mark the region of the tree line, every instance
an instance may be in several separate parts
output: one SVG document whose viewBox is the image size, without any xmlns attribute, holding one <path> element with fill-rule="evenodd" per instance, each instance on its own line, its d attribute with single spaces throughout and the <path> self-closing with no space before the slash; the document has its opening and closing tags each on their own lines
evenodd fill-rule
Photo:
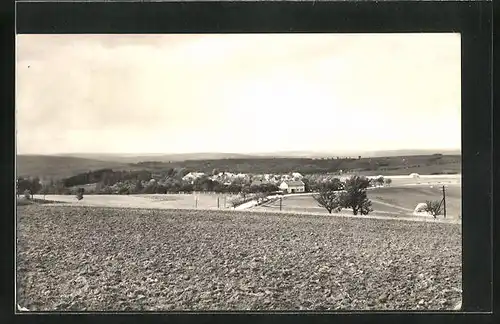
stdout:
<svg viewBox="0 0 500 324">
<path fill-rule="evenodd" d="M 371 171 L 394 170 L 409 168 L 422 167 L 430 165 L 453 163 L 460 163 L 462 158 L 458 155 L 435 155 L 401 156 L 362 158 L 346 158 L 342 157 L 328 158 L 245 158 L 192 160 L 168 162 L 150 161 L 130 164 L 130 168 L 143 168 L 151 170 L 161 170 L 167 168 L 186 168 L 192 170 L 197 170 L 201 172 L 210 173 L 214 168 L 222 170 L 231 170 L 236 173 L 245 173 L 262 174 L 266 173 L 277 174 L 287 173 L 291 170 L 304 174 L 318 174 L 333 173 L 351 171 Z"/>
</svg>

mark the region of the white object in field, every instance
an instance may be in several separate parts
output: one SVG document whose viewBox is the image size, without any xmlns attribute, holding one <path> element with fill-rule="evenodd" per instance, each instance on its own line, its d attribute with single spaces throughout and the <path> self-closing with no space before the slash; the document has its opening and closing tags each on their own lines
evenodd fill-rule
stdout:
<svg viewBox="0 0 500 324">
<path fill-rule="evenodd" d="M 425 207 L 428 205 L 425 203 L 419 203 L 415 208 L 413 213 L 414 215 L 425 216 L 431 216 L 431 214 L 430 213 L 425 211 Z"/>
<path fill-rule="evenodd" d="M 17 306 L 18 311 L 28 311 L 30 310 L 24 307 L 21 307 L 18 303 Z"/>
<path fill-rule="evenodd" d="M 420 178 L 420 175 L 417 173 L 412 173 L 411 172 L 410 177 L 415 178 Z"/>
</svg>

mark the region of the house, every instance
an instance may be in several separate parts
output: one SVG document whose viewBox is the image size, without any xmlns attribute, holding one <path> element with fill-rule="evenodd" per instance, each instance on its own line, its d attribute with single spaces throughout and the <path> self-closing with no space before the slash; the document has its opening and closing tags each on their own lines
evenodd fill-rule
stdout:
<svg viewBox="0 0 500 324">
<path fill-rule="evenodd" d="M 279 187 L 280 189 L 289 193 L 298 193 L 305 192 L 305 184 L 301 181 L 283 181 L 280 185 Z"/>
<path fill-rule="evenodd" d="M 292 180 L 292 177 L 290 175 L 286 174 L 287 175 L 282 175 L 281 178 L 282 181 L 287 181 Z"/>
<path fill-rule="evenodd" d="M 193 182 L 194 180 L 203 176 L 205 174 L 202 172 L 190 172 L 181 179 L 184 181 L 189 181 Z"/>
<path fill-rule="evenodd" d="M 293 172 L 292 175 L 292 176 L 295 180 L 299 180 L 303 178 L 303 175 L 297 172 Z"/>
<path fill-rule="evenodd" d="M 226 172 L 224 173 L 225 177 L 226 177 L 230 179 L 234 178 L 236 175 L 233 173 L 230 172 Z"/>
</svg>

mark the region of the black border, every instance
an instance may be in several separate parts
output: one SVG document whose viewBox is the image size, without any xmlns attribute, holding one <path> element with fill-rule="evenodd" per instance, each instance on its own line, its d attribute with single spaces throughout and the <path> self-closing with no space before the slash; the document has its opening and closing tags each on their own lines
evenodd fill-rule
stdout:
<svg viewBox="0 0 500 324">
<path fill-rule="evenodd" d="M 463 1 L 428 2 L 392 1 L 386 2 L 233 2 L 107 3 L 17 3 L 17 33 L 209 33 L 272 32 L 460 32 L 462 36 L 462 118 L 463 200 L 463 299 L 465 312 L 492 311 L 492 170 L 492 82 L 491 78 L 492 62 L 492 3 L 484 1 L 467 2 Z M 369 311 L 356 314 L 266 315 L 251 313 L 245 319 L 295 320 L 315 321 L 337 319 L 365 322 L 371 316 L 389 322 L 408 320 L 417 322 L 432 318 L 441 321 L 452 320 L 493 321 L 489 315 L 437 314 L 387 312 L 382 315 L 371 315 Z M 2 270 L 9 275 L 8 284 L 2 286 L 12 288 L 2 294 L 3 308 L 9 310 L 13 304 L 13 270 L 4 263 Z M 2 218 L 3 228 L 10 235 L 2 235 L 3 250 L 14 252 L 13 240 L 9 242 L 13 228 L 12 219 Z M 2 19 L 2 35 L 8 39 L 9 30 L 3 27 L 9 22 Z M 168 319 L 187 320 L 187 315 L 169 315 Z M 203 315 L 204 320 L 226 318 L 222 314 L 215 317 Z M 4 166 L 11 170 L 14 162 L 12 157 Z M 35 318 L 23 315 L 16 318 L 31 321 Z M 2 120 L 12 120 L 14 109 Z M 125 319 L 123 315 L 113 315 L 120 322 Z M 7 180 L 8 190 L 13 187 L 13 181 Z M 12 124 L 2 129 L 13 132 Z M 13 89 L 8 98 L 13 98 Z M 93 316 L 87 320 L 98 320 Z"/>
</svg>

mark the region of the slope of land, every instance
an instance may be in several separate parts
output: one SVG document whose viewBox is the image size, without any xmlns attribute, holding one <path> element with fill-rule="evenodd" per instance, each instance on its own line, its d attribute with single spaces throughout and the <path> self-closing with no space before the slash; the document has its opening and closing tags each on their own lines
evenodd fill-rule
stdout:
<svg viewBox="0 0 500 324">
<path fill-rule="evenodd" d="M 291 215 L 271 215 L 214 211 L 114 209 L 110 208 L 33 206 L 18 207 L 17 304 L 30 310 L 55 311 L 80 310 L 84 311 L 247 310 L 450 310 L 461 299 L 461 238 L 459 225 L 350 218 Z"/>
<path fill-rule="evenodd" d="M 237 173 L 272 173 L 279 174 L 292 172 L 300 172 L 304 174 L 336 172 L 340 170 L 355 172 L 367 175 L 391 175 L 415 173 L 425 174 L 456 173 L 461 173 L 461 155 L 424 155 L 352 159 L 274 158 L 265 157 L 214 159 L 194 160 L 163 162 L 159 161 L 145 161 L 138 163 L 126 163 L 118 161 L 105 161 L 72 157 L 33 155 L 17 155 L 17 173 L 21 176 L 32 176 L 62 178 L 97 169 L 110 168 L 116 170 L 134 170 L 163 171 L 172 168 L 185 168 L 191 171 L 198 171 L 210 173 L 215 169 Z"/>
<path fill-rule="evenodd" d="M 406 149 L 404 150 L 366 151 L 335 151 L 330 152 L 314 151 L 287 151 L 242 153 L 222 153 L 212 152 L 163 154 L 165 153 L 152 153 L 148 154 L 144 153 L 139 154 L 121 153 L 77 153 L 53 154 L 57 156 L 62 156 L 75 157 L 108 161 L 113 161 L 127 163 L 135 163 L 143 161 L 151 161 L 151 160 L 163 162 L 193 160 L 204 160 L 208 159 L 212 160 L 221 159 L 243 159 L 266 158 L 278 157 L 281 158 L 326 158 L 339 156 L 346 157 L 384 157 L 403 156 L 432 155 L 437 153 L 447 155 L 461 155 L 461 150 L 440 150 Z"/>
<path fill-rule="evenodd" d="M 381 188 L 377 188 L 368 191 L 368 198 L 372 201 L 373 215 L 393 215 L 397 217 L 407 216 L 411 216 L 417 204 L 425 202 L 428 200 L 436 200 L 440 201 L 442 197 L 442 190 L 440 186 L 423 186 L 408 186 Z M 281 210 L 286 211 L 299 213 L 306 212 L 322 213 L 327 214 L 327 211 L 316 202 L 312 195 L 289 196 L 284 197 L 282 201 L 275 200 L 252 209 L 260 211 L 272 211 Z M 446 189 L 446 206 L 448 218 L 458 219 L 461 214 L 461 189 L 460 185 L 449 185 Z"/>
<path fill-rule="evenodd" d="M 129 165 L 118 162 L 104 161 L 91 159 L 57 156 L 35 155 L 17 155 L 16 162 L 16 170 L 17 176 L 37 176 L 41 178 L 63 178 L 90 171 L 95 170 L 108 168 L 117 169 L 129 168 Z"/>
<path fill-rule="evenodd" d="M 163 154 L 159 153 L 155 154 L 125 154 L 103 153 L 76 153 L 74 154 L 61 154 L 58 156 L 65 156 L 70 157 L 92 159 L 106 161 L 125 163 L 137 163 L 145 161 L 172 162 L 178 162 L 187 160 L 226 159 L 250 159 L 260 157 L 256 155 L 229 153 L 194 153 L 172 154 Z"/>
</svg>

